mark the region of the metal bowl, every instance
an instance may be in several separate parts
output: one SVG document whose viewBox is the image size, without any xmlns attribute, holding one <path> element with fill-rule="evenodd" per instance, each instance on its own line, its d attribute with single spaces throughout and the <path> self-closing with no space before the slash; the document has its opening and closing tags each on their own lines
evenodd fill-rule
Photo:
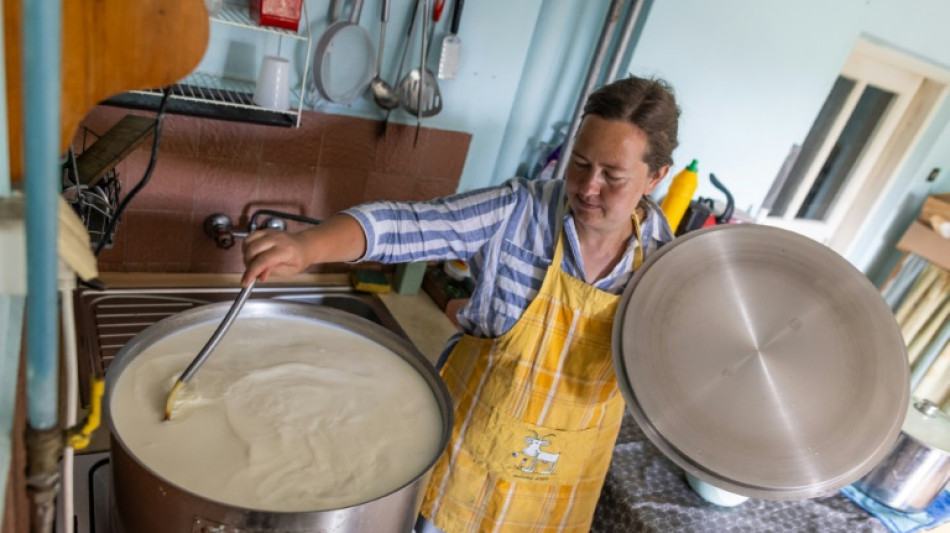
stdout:
<svg viewBox="0 0 950 533">
<path fill-rule="evenodd" d="M 903 338 L 893 315 L 875 288 L 860 272 L 829 248 L 789 231 L 758 225 L 728 225 L 704 229 L 679 238 L 656 253 L 638 270 L 622 297 L 614 327 L 614 361 L 620 386 L 632 414 L 650 440 L 666 455 L 687 472 L 719 488 L 742 495 L 777 500 L 806 498 L 834 491 L 862 477 L 886 455 L 899 434 L 909 395 L 909 371 Z"/>
</svg>

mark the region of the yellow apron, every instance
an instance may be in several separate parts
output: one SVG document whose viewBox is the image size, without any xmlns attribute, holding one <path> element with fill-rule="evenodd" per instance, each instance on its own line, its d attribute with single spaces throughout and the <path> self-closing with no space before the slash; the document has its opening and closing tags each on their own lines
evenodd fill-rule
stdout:
<svg viewBox="0 0 950 533">
<path fill-rule="evenodd" d="M 538 294 L 512 329 L 494 340 L 465 336 L 457 343 L 441 373 L 454 401 L 455 423 L 451 442 L 434 468 L 420 514 L 446 533 L 491 532 L 588 532 L 613 451 L 625 405 L 616 383 L 611 354 L 612 323 L 620 297 L 596 288 L 561 271 L 565 237 L 560 230 L 554 255 Z M 632 217 L 638 242 L 633 269 L 642 264 L 642 244 L 637 216 Z"/>
</svg>

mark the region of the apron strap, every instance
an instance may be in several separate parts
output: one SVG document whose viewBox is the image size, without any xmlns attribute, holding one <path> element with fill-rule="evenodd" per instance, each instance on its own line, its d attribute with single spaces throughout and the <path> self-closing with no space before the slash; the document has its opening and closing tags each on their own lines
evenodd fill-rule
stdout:
<svg viewBox="0 0 950 533">
<path fill-rule="evenodd" d="M 634 272 L 639 269 L 642 264 L 644 259 L 643 250 L 643 245 L 640 222 L 636 212 L 632 215 L 634 230 L 637 242 L 637 247 L 634 253 L 634 259 L 633 270 Z"/>
</svg>

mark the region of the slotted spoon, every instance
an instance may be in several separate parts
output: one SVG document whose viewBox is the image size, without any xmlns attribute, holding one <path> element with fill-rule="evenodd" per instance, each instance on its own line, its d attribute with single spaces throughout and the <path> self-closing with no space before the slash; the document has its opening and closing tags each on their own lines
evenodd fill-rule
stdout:
<svg viewBox="0 0 950 533">
<path fill-rule="evenodd" d="M 427 54 L 428 40 L 427 36 L 429 23 L 428 16 L 430 1 L 425 0 L 422 12 L 422 47 L 419 68 L 411 70 L 401 81 L 399 87 L 400 105 L 407 111 L 417 116 L 417 136 L 422 117 L 430 117 L 440 112 L 442 108 L 442 100 L 436 77 L 433 72 L 428 70 L 425 65 Z"/>
</svg>

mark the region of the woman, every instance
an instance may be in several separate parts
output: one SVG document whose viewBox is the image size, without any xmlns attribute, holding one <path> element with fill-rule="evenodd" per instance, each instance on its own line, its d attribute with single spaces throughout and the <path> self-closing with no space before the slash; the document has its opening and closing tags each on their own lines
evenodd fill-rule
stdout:
<svg viewBox="0 0 950 533">
<path fill-rule="evenodd" d="M 420 531 L 588 531 L 625 407 L 613 372 L 610 345 L 612 323 L 621 292 L 642 260 L 673 236 L 658 206 L 646 197 L 667 174 L 677 142 L 678 109 L 672 92 L 664 82 L 632 77 L 602 87 L 590 95 L 563 180 L 511 180 L 503 185 L 427 202 L 411 203 L 376 202 L 346 210 L 323 224 L 293 235 L 266 230 L 251 235 L 245 242 L 245 284 L 256 277 L 294 274 L 315 263 L 366 260 L 393 263 L 456 258 L 470 261 L 476 284 L 470 301 L 458 316 L 463 335 L 451 339 L 441 372 L 455 403 L 455 425 L 449 447 L 435 466 L 421 510 Z"/>
</svg>

